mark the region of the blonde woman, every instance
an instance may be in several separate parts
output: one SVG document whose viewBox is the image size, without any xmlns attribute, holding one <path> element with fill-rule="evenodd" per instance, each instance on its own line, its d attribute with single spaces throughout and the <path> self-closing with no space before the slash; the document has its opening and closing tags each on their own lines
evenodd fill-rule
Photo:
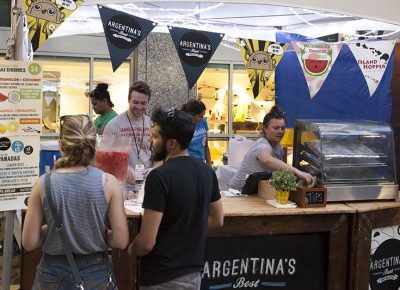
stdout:
<svg viewBox="0 0 400 290">
<path fill-rule="evenodd" d="M 122 249 L 126 247 L 128 242 L 128 228 L 123 203 L 121 188 L 116 178 L 90 165 L 95 153 L 96 131 L 91 121 L 84 115 L 62 116 L 60 132 L 60 146 L 62 157 L 57 163 L 51 175 L 50 185 L 52 198 L 57 212 L 61 219 L 80 274 L 87 289 L 117 289 L 107 253 L 109 247 Z M 32 289 L 77 289 L 59 234 L 54 226 L 54 219 L 49 207 L 45 185 L 45 175 L 41 175 L 33 187 L 26 215 L 22 236 L 22 242 L 25 249 L 29 251 L 42 246 L 43 256 L 37 268 L 35 280 Z M 109 221 L 110 229 L 105 226 Z"/>
</svg>

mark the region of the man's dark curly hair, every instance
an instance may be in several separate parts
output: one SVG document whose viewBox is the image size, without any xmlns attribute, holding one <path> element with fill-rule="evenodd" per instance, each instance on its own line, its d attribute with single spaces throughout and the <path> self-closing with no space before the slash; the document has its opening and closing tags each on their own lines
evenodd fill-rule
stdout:
<svg viewBox="0 0 400 290">
<path fill-rule="evenodd" d="M 160 134 L 164 141 L 171 139 L 176 139 L 179 144 L 181 149 L 187 149 L 190 143 L 194 133 L 195 124 L 193 118 L 190 114 L 174 108 L 167 111 L 165 111 L 160 108 L 156 108 L 153 112 L 152 116 L 152 120 L 154 124 L 160 126 Z"/>
</svg>

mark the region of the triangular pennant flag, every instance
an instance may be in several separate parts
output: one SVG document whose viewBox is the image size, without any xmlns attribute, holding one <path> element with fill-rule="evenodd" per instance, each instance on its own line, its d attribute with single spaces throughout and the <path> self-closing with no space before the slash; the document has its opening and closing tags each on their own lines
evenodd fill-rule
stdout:
<svg viewBox="0 0 400 290">
<path fill-rule="evenodd" d="M 104 6 L 98 5 L 106 39 L 112 64 L 113 70 L 115 72 L 123 62 L 132 52 L 149 34 L 153 30 L 157 23 L 132 15 L 116 10 L 111 9 Z"/>
<path fill-rule="evenodd" d="M 309 90 L 311 100 L 316 95 L 322 86 L 330 71 L 340 51 L 342 44 L 311 43 L 304 43 L 296 42 L 292 44 L 304 73 Z"/>
<path fill-rule="evenodd" d="M 29 35 L 32 45 L 33 52 L 37 50 L 41 44 L 45 42 L 54 31 L 84 2 L 81 0 L 32 0 L 30 1 L 23 1 L 24 8 L 28 25 Z"/>
<path fill-rule="evenodd" d="M 381 80 L 393 50 L 396 41 L 375 41 L 373 42 L 365 42 L 349 43 L 348 46 L 356 60 L 363 74 L 368 86 L 370 96 L 372 96 L 377 88 Z"/>
<path fill-rule="evenodd" d="M 253 88 L 253 95 L 255 99 L 264 88 L 271 77 L 273 77 L 276 68 L 280 61 L 282 56 L 287 49 L 289 44 L 260 40 L 239 38 L 237 39 L 241 54 L 249 76 L 250 82 Z"/>
<path fill-rule="evenodd" d="M 223 38 L 224 34 L 189 29 L 169 26 L 169 28 L 172 39 L 177 51 L 186 77 L 189 90 L 193 87 L 204 70 Z"/>
</svg>

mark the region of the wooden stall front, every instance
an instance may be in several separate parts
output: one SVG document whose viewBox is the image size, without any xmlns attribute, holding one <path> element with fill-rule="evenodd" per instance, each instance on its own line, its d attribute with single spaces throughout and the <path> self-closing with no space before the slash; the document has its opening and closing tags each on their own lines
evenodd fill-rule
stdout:
<svg viewBox="0 0 400 290">
<path fill-rule="evenodd" d="M 346 289 L 349 230 L 349 222 L 353 217 L 356 210 L 344 204 L 328 204 L 326 208 L 309 208 L 277 209 L 267 204 L 265 199 L 256 195 L 241 197 L 223 197 L 225 219 L 223 228 L 209 230 L 206 249 L 202 289 L 223 289 L 242 288 L 260 286 L 277 286 L 281 289 L 341 290 Z M 137 264 L 127 255 L 127 251 L 114 250 L 112 254 L 117 283 L 120 290 L 127 290 L 138 289 L 138 281 L 139 277 Z M 30 253 L 23 252 L 21 275 L 21 290 L 31 289 L 36 267 L 42 253 L 35 251 Z M 127 211 L 132 241 L 139 228 L 140 218 L 137 214 Z"/>
<path fill-rule="evenodd" d="M 213 229 L 209 231 L 207 242 L 205 260 L 206 265 L 203 277 L 202 289 L 227 289 L 247 285 L 248 287 L 257 285 L 286 286 L 280 289 L 312 289 L 342 290 L 346 288 L 346 275 L 347 267 L 349 216 L 354 214 L 355 210 L 344 204 L 328 204 L 326 208 L 313 208 L 277 209 L 267 204 L 265 199 L 258 196 L 247 196 L 245 197 L 223 197 L 223 201 L 225 216 L 224 227 L 220 229 Z M 126 256 L 122 253 L 118 259 L 113 258 L 116 268 L 115 272 L 123 283 L 118 285 L 120 290 L 136 289 L 137 285 L 132 283 L 132 278 L 137 272 L 133 273 Z M 320 285 L 320 287 L 309 288 L 308 285 Z"/>
<path fill-rule="evenodd" d="M 349 281 L 349 289 L 360 290 L 368 289 L 375 290 L 396 290 L 400 289 L 400 202 L 374 201 L 375 202 L 349 203 L 347 205 L 357 211 L 356 215 L 352 216 L 351 225 L 351 265 Z"/>
</svg>

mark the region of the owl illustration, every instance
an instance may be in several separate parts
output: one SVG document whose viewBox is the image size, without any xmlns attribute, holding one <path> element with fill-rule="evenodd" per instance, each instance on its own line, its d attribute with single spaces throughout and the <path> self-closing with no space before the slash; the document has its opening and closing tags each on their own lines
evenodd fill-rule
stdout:
<svg viewBox="0 0 400 290">
<path fill-rule="evenodd" d="M 267 52 L 261 51 L 257 51 L 255 52 L 249 56 L 246 68 L 251 69 L 263 70 L 272 71 L 274 68 L 276 61 L 276 60 L 271 57 Z"/>
<path fill-rule="evenodd" d="M 36 27 L 42 26 L 42 32 L 46 34 L 51 34 L 54 29 L 54 24 L 59 24 L 64 21 L 65 15 L 60 9 L 57 5 L 49 0 L 40 0 L 32 1 L 29 5 L 29 0 L 26 0 L 26 4 L 28 7 L 26 14 L 32 17 L 36 18 Z M 45 21 L 41 26 L 40 20 Z"/>
</svg>

